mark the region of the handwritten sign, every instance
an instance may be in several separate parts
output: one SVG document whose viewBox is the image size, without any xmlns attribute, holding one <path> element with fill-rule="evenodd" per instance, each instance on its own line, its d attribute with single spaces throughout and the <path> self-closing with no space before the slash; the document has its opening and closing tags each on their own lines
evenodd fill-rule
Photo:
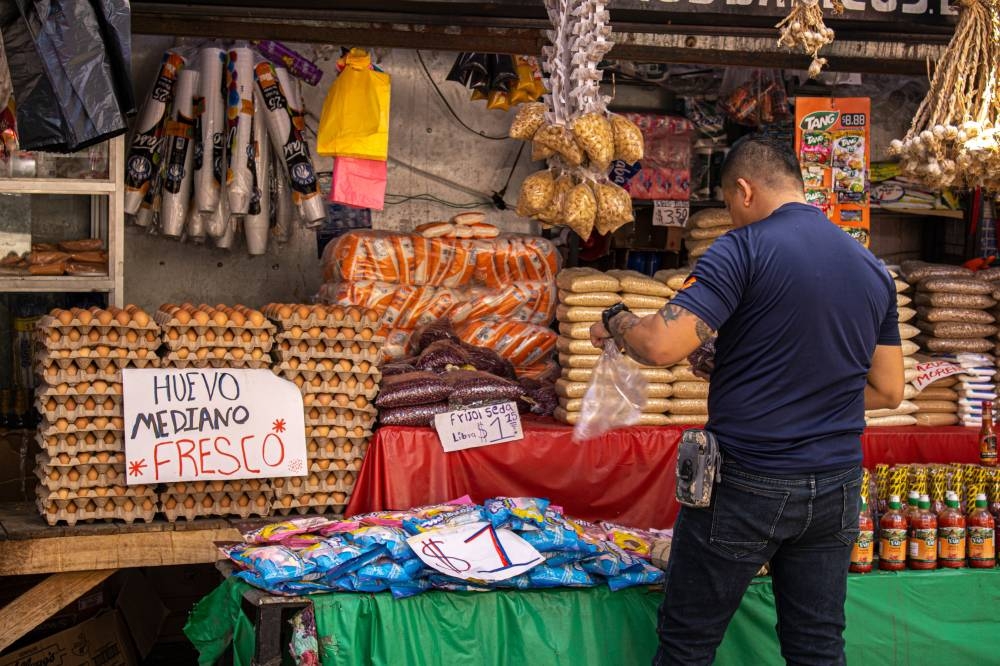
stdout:
<svg viewBox="0 0 1000 666">
<path fill-rule="evenodd" d="M 520 418 L 516 404 L 511 401 L 500 404 L 447 412 L 435 416 L 435 427 L 444 451 L 450 452 L 523 439 L 523 433 Z"/>
<path fill-rule="evenodd" d="M 528 543 L 508 529 L 495 529 L 489 522 L 476 522 L 466 525 L 432 530 L 409 538 L 406 542 L 425 564 L 444 574 L 466 580 L 497 581 L 505 580 L 522 574 L 544 561 L 544 557 Z"/>
<path fill-rule="evenodd" d="M 911 382 L 918 392 L 937 381 L 963 372 L 963 368 L 959 365 L 943 361 L 932 361 L 917 364 L 916 369 L 918 374 L 915 379 Z"/>
<path fill-rule="evenodd" d="M 682 201 L 676 200 L 655 200 L 652 221 L 652 226 L 667 227 L 685 227 L 689 218 L 690 202 L 686 200 Z"/>
<path fill-rule="evenodd" d="M 294 384 L 276 376 L 268 370 L 216 369 L 125 369 L 123 373 L 126 469 L 128 485 L 180 481 L 241 479 L 298 476 L 307 474 L 302 395 Z"/>
</svg>

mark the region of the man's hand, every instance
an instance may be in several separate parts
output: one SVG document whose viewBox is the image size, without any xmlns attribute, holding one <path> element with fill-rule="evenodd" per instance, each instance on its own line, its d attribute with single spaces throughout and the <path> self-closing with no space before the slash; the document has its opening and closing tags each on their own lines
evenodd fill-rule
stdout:
<svg viewBox="0 0 1000 666">
<path fill-rule="evenodd" d="M 682 308 L 668 304 L 656 314 L 641 318 L 630 312 L 619 313 L 609 321 L 611 331 L 607 330 L 602 323 L 596 323 L 590 328 L 591 343 L 603 350 L 604 343 L 609 337 L 634 360 L 643 365 L 653 367 L 665 367 L 680 361 L 714 336 L 715 332 L 695 315 Z"/>
<path fill-rule="evenodd" d="M 590 338 L 592 345 L 596 348 L 603 350 L 606 342 L 611 336 L 602 322 L 597 322 L 592 325 L 590 329 Z"/>
</svg>

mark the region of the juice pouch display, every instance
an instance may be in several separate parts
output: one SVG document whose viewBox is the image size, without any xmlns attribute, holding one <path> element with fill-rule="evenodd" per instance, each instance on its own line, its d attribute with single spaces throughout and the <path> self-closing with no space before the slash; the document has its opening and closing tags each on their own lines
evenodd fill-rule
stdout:
<svg viewBox="0 0 1000 666">
<path fill-rule="evenodd" d="M 831 160 L 832 144 L 832 138 L 829 132 L 821 131 L 808 131 L 803 133 L 800 151 L 800 162 L 804 165 L 814 164 L 825 165 L 829 165 Z"/>
<path fill-rule="evenodd" d="M 832 162 L 834 167 L 841 167 L 858 171 L 864 170 L 866 166 L 865 153 L 865 135 L 863 131 L 853 130 L 844 130 L 834 134 L 832 149 Z"/>
</svg>

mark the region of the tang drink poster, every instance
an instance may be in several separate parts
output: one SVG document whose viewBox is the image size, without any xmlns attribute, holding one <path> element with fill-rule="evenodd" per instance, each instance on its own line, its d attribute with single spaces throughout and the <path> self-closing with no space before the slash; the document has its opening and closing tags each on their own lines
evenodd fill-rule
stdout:
<svg viewBox="0 0 1000 666">
<path fill-rule="evenodd" d="M 870 189 L 869 185 L 871 104 L 869 98 L 818 98 L 798 97 L 795 102 L 796 112 L 795 150 L 801 166 L 807 202 L 823 210 L 829 218 L 866 247 L 870 245 Z"/>
</svg>

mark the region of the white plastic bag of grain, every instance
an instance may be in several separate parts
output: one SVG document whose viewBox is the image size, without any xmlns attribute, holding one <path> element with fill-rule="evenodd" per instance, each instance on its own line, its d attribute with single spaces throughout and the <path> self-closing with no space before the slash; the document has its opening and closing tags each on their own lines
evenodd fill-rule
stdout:
<svg viewBox="0 0 1000 666">
<path fill-rule="evenodd" d="M 590 322 L 559 322 L 558 327 L 558 331 L 562 336 L 576 340 L 590 340 L 590 328 L 594 325 Z"/>
<path fill-rule="evenodd" d="M 594 347 L 589 340 L 574 340 L 560 336 L 557 339 L 557 351 L 566 354 L 600 356 L 600 350 Z"/>
<path fill-rule="evenodd" d="M 588 354 L 584 355 L 564 353 L 558 353 L 558 362 L 561 368 L 592 368 L 596 365 L 599 355 L 595 354 Z"/>
<path fill-rule="evenodd" d="M 619 281 L 613 277 L 591 268 L 580 267 L 560 270 L 556 278 L 557 286 L 566 291 L 578 293 L 593 292 L 620 292 L 620 286 Z"/>
<path fill-rule="evenodd" d="M 640 294 L 668 298 L 673 295 L 673 291 L 665 284 L 641 273 L 631 270 L 611 270 L 606 274 L 619 280 L 619 291 L 628 294 Z"/>
<path fill-rule="evenodd" d="M 583 397 L 580 417 L 574 429 L 573 437 L 575 441 L 586 441 L 599 436 L 615 428 L 633 425 L 640 421 L 643 407 L 647 400 L 646 388 L 647 382 L 640 372 L 638 364 L 621 354 L 614 342 L 609 340 L 606 344 Z"/>
<path fill-rule="evenodd" d="M 902 415 L 909 415 L 919 411 L 919 407 L 912 402 L 904 399 L 896 409 L 889 409 L 867 410 L 865 413 L 866 418 L 878 418 Z"/>
<path fill-rule="evenodd" d="M 640 294 L 626 293 L 622 295 L 622 302 L 632 310 L 652 309 L 657 311 L 665 306 L 669 302 L 667 298 Z"/>
<path fill-rule="evenodd" d="M 594 307 L 568 306 L 559 303 L 556 312 L 556 318 L 558 321 L 571 323 L 584 322 L 597 322 L 602 320 L 604 308 Z"/>
<path fill-rule="evenodd" d="M 709 418 L 709 414 L 669 414 L 669 425 L 707 425 Z"/>
<path fill-rule="evenodd" d="M 558 302 L 568 306 L 575 306 L 607 308 L 617 303 L 621 302 L 621 295 L 615 292 L 588 292 L 578 293 L 558 289 Z"/>
<path fill-rule="evenodd" d="M 894 416 L 866 419 L 866 425 L 873 427 L 898 426 L 907 426 L 916 425 L 917 421 L 915 417 L 911 415 L 900 415 Z"/>
<path fill-rule="evenodd" d="M 709 383 L 704 381 L 684 382 L 675 381 L 673 384 L 674 397 L 680 399 L 707 399 L 709 392 Z"/>
</svg>

